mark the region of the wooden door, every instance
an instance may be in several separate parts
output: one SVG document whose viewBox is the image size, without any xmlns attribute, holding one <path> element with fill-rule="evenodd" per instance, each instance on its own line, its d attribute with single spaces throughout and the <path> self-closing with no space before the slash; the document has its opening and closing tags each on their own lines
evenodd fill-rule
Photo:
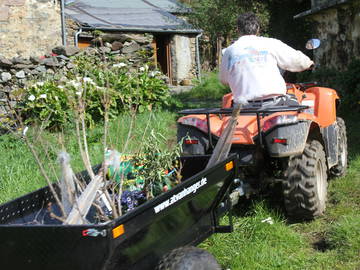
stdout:
<svg viewBox="0 0 360 270">
<path fill-rule="evenodd" d="M 172 74 L 171 53 L 171 37 L 168 35 L 157 35 L 159 36 L 155 36 L 156 46 L 156 57 L 158 65 L 158 67 L 163 73 L 169 77 L 170 83 L 172 82 L 172 78 L 173 78 Z"/>
</svg>

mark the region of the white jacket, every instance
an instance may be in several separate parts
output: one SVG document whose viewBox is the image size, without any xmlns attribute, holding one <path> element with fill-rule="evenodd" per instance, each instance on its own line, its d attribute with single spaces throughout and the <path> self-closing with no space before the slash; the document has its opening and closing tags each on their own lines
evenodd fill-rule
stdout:
<svg viewBox="0 0 360 270">
<path fill-rule="evenodd" d="M 276 95 L 282 95 L 286 94 L 286 84 L 280 72 L 279 68 L 293 72 L 299 72 L 307 69 L 314 63 L 305 54 L 290 47 L 279 40 L 271 38 L 261 37 L 253 35 L 247 35 L 241 37 L 233 44 L 225 50 L 220 68 L 220 79 L 223 84 L 229 85 L 233 93 L 234 98 L 234 102 L 245 104 L 250 100 L 260 99 Z"/>
</svg>

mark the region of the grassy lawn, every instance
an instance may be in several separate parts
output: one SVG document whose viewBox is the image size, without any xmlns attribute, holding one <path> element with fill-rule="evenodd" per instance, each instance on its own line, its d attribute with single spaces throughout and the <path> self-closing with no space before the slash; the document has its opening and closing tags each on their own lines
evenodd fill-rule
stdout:
<svg viewBox="0 0 360 270">
<path fill-rule="evenodd" d="M 353 270 L 360 269 L 360 147 L 357 143 L 360 139 L 360 130 L 358 126 L 358 120 L 353 116 L 345 117 L 348 129 L 350 161 L 347 177 L 331 180 L 329 187 L 329 200 L 326 215 L 312 222 L 291 224 L 288 223 L 280 207 L 267 198 L 259 198 L 245 205 L 240 205 L 234 220 L 234 232 L 230 234 L 216 234 L 200 245 L 214 254 L 224 269 L 346 269 Z M 44 186 L 45 182 L 38 171 L 37 166 L 25 144 L 9 135 L 0 136 L 0 150 L 3 154 L 0 158 L 1 173 L 0 178 L 0 203 L 4 203 L 10 199 Z M 164 111 L 150 113 L 145 113 L 137 116 L 128 146 L 124 149 L 126 139 L 131 121 L 131 117 L 126 115 L 120 117 L 111 123 L 109 139 L 110 145 L 119 151 L 129 153 L 138 150 L 147 132 L 153 129 L 170 139 L 163 147 L 168 147 L 174 143 L 176 130 L 175 121 L 177 113 Z M 56 134 L 44 133 L 43 138 L 52 143 L 36 140 L 37 136 L 33 135 L 43 161 L 47 166 L 49 173 L 55 179 L 57 174 L 56 155 L 61 148 Z M 211 79 L 189 92 L 178 96 L 179 100 L 189 101 L 213 98 L 211 104 L 219 103 L 220 97 L 229 90 L 218 87 L 215 75 L 211 75 Z M 92 163 L 99 163 L 102 158 L 102 130 L 100 126 L 89 131 L 88 140 Z M 75 172 L 83 169 L 73 132 L 69 131 L 63 135 L 65 148 L 72 155 L 72 164 Z M 269 217 L 273 218 L 274 224 L 265 223 L 261 221 Z M 197 102 L 193 107 L 204 105 Z"/>
<path fill-rule="evenodd" d="M 330 269 L 360 269 L 360 211 L 360 198 L 359 193 L 360 189 L 359 176 L 360 169 L 359 164 L 360 159 L 355 159 L 351 161 L 349 173 L 346 177 L 332 181 L 329 188 L 330 196 L 327 211 L 324 217 L 308 223 L 288 224 L 282 212 L 276 211 L 269 202 L 260 200 L 254 202 L 248 210 L 245 216 L 239 216 L 235 217 L 233 234 L 218 234 L 213 236 L 201 245 L 208 250 L 219 260 L 224 269 Z M 260 222 L 269 217 L 274 220 L 274 224 Z"/>
<path fill-rule="evenodd" d="M 230 92 L 229 88 L 221 84 L 218 79 L 218 74 L 214 72 L 205 75 L 205 79 L 199 84 L 192 88 L 191 91 L 185 92 L 178 94 L 175 98 L 179 101 L 180 107 L 186 109 L 190 108 L 211 107 L 221 107 L 221 102 L 223 95 Z"/>
</svg>

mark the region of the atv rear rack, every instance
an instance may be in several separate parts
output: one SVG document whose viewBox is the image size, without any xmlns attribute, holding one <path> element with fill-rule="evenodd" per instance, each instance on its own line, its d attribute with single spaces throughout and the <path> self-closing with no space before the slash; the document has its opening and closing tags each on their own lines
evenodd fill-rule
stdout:
<svg viewBox="0 0 360 270">
<path fill-rule="evenodd" d="M 309 108 L 309 106 L 299 105 L 289 105 L 287 106 L 278 106 L 263 108 L 245 108 L 241 110 L 240 114 L 255 114 L 257 118 L 257 126 L 259 131 L 259 143 L 263 148 L 263 134 L 260 128 L 260 121 L 261 117 L 264 117 L 270 114 L 278 112 L 286 112 L 295 111 L 299 112 Z M 210 114 L 226 115 L 230 115 L 232 112 L 232 108 L 201 108 L 197 109 L 188 109 L 177 112 L 183 115 L 206 115 L 207 123 L 207 131 L 209 139 L 209 144 L 212 149 L 214 149 L 212 138 L 210 123 Z"/>
</svg>

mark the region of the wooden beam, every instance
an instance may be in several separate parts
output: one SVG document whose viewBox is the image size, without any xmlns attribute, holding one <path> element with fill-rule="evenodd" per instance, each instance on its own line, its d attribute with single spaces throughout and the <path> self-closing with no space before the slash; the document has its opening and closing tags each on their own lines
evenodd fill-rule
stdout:
<svg viewBox="0 0 360 270">
<path fill-rule="evenodd" d="M 232 140 L 234 132 L 236 128 L 237 123 L 237 119 L 240 114 L 241 106 L 240 104 L 236 104 L 234 108 L 231 116 L 226 127 L 220 137 L 216 145 L 212 155 L 206 167 L 206 169 L 211 167 L 215 165 L 225 159 L 228 155 L 230 151 L 232 144 Z"/>
</svg>

